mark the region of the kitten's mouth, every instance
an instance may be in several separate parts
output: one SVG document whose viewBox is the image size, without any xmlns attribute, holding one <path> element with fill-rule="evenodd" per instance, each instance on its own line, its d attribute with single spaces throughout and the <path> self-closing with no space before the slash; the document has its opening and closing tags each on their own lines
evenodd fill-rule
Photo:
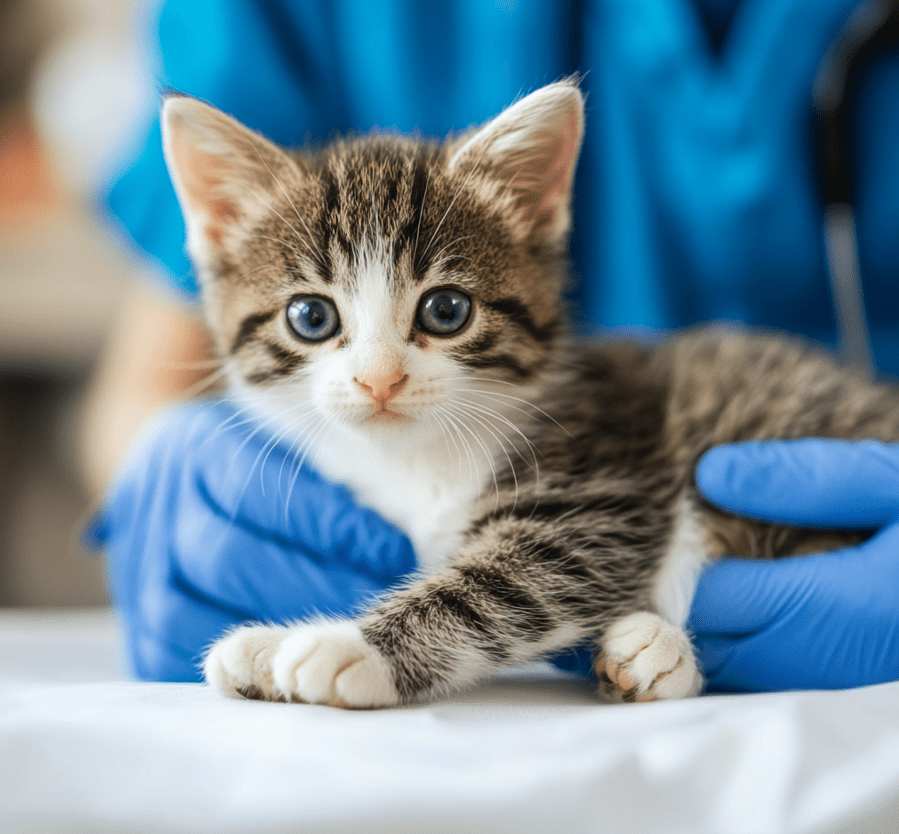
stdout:
<svg viewBox="0 0 899 834">
<path fill-rule="evenodd" d="M 407 420 L 408 418 L 404 415 L 398 412 L 391 410 L 385 406 L 382 407 L 370 415 L 369 419 L 380 422 L 383 421 Z"/>
</svg>

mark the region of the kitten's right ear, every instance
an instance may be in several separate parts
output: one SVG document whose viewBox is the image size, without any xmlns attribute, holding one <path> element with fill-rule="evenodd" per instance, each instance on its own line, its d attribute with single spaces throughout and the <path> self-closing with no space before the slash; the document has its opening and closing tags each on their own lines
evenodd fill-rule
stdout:
<svg viewBox="0 0 899 834">
<path fill-rule="evenodd" d="M 518 225 L 525 235 L 535 235 L 552 240 L 559 240 L 567 234 L 570 224 L 570 207 L 573 178 L 582 140 L 584 121 L 584 101 L 576 79 L 572 78 L 545 86 L 516 102 L 495 118 L 459 142 L 449 161 L 449 168 L 475 172 L 479 166 L 489 167 L 506 187 L 505 192 L 513 205 Z"/>
<path fill-rule="evenodd" d="M 285 184 L 296 182 L 297 163 L 276 145 L 210 105 L 187 96 L 171 95 L 164 100 L 161 117 L 164 155 L 185 218 L 189 251 L 201 273 L 227 248 L 230 239 L 238 239 L 253 221 L 271 210 L 271 204 Z"/>
</svg>

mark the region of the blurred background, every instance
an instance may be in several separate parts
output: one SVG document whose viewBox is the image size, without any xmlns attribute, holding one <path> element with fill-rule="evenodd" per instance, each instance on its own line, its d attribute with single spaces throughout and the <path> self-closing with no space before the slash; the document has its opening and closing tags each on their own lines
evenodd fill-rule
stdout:
<svg viewBox="0 0 899 834">
<path fill-rule="evenodd" d="M 90 373 L 131 274 L 137 269 L 97 212 L 93 199 L 138 123 L 155 103 L 146 99 L 153 87 L 142 75 L 132 3 L 125 0 L 0 0 L 0 483 L 0 606 L 102 605 L 107 601 L 101 558 L 82 549 L 79 534 L 90 513 L 91 498 L 82 480 L 78 457 L 79 414 Z"/>
</svg>

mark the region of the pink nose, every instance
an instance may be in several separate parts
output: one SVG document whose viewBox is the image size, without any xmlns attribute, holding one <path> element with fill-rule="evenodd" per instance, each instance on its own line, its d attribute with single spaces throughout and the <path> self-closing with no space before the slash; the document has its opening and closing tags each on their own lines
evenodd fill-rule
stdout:
<svg viewBox="0 0 899 834">
<path fill-rule="evenodd" d="M 364 379 L 354 377 L 354 381 L 374 400 L 382 405 L 397 396 L 404 388 L 408 380 L 408 374 L 404 374 L 399 368 L 387 374 L 370 373 L 366 375 Z"/>
</svg>

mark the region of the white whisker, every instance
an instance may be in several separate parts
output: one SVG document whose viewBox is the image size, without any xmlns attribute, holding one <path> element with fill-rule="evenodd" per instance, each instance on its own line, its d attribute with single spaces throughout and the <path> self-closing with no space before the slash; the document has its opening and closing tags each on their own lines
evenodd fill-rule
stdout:
<svg viewBox="0 0 899 834">
<path fill-rule="evenodd" d="M 311 451 L 312 445 L 320 431 L 327 424 L 327 417 L 320 413 L 316 414 L 311 421 L 306 421 L 308 411 L 306 411 L 293 427 L 292 432 L 294 436 L 289 448 L 289 454 L 282 462 L 278 477 L 279 495 L 284 504 L 285 517 L 289 514 L 289 503 L 296 480 L 299 476 L 308 455 Z M 283 489 L 284 467 L 289 458 L 293 470 L 286 498 Z M 301 432 L 297 431 L 299 424 L 305 421 Z"/>
<path fill-rule="evenodd" d="M 457 403 L 464 408 L 473 409 L 485 417 L 489 417 L 499 421 L 510 428 L 521 437 L 531 453 L 534 464 L 532 468 L 530 463 L 522 454 L 517 445 L 513 443 L 503 434 L 504 439 L 510 444 L 525 464 L 529 466 L 535 473 L 539 473 L 539 465 L 537 459 L 537 451 L 533 444 L 518 426 L 497 412 L 490 408 L 467 400 L 461 400 Z"/>
<path fill-rule="evenodd" d="M 297 451 L 293 456 L 296 465 L 289 484 L 287 495 L 284 501 L 285 517 L 289 514 L 290 502 L 294 488 L 308 456 L 311 452 L 314 444 L 320 437 L 323 431 L 329 424 L 331 418 L 326 414 L 320 413 L 319 417 L 312 424 L 302 438 Z M 301 455 L 297 461 L 296 455 L 301 452 Z"/>
<path fill-rule="evenodd" d="M 326 444 L 338 421 L 330 415 L 325 412 L 321 412 L 324 419 L 313 435 L 308 440 L 307 445 L 290 485 L 286 502 L 288 506 L 295 483 L 301 469 L 307 457 L 311 451 L 314 442 L 320 440 L 320 448 Z M 322 432 L 326 426 L 328 431 L 322 437 Z"/>
<path fill-rule="evenodd" d="M 192 400 L 199 394 L 211 387 L 219 380 L 227 374 L 228 370 L 227 366 L 219 368 L 179 393 L 179 400 L 186 401 Z"/>
<path fill-rule="evenodd" d="M 418 259 L 418 248 L 421 225 L 429 184 L 432 169 L 429 165 L 427 173 L 425 185 L 419 210 L 419 214 L 416 232 L 416 236 L 413 251 L 413 264 L 416 264 Z"/>
<path fill-rule="evenodd" d="M 287 239 L 283 239 L 265 235 L 254 234 L 247 236 L 247 239 L 252 239 L 267 240 L 286 247 L 295 254 L 298 258 L 303 259 L 307 258 L 309 254 L 307 246 L 307 252 L 302 251 Z"/>
<path fill-rule="evenodd" d="M 470 419 L 482 426 L 497 442 L 502 453 L 506 457 L 515 486 L 515 497 L 513 503 L 513 510 L 517 503 L 519 492 L 518 480 L 513 462 L 506 448 L 507 444 L 511 445 L 509 439 L 502 431 L 459 403 L 453 403 L 452 407 L 464 414 Z M 497 493 L 497 506 L 499 498 L 499 490 L 495 468 L 492 463 L 491 456 L 491 466 L 494 476 L 494 483 Z M 485 444 L 481 444 L 486 454 L 490 456 Z M 476 438 L 481 442 L 477 434 L 473 433 Z"/>
<path fill-rule="evenodd" d="M 290 439 L 290 443 L 282 460 L 279 469 L 277 482 L 279 490 L 279 496 L 283 496 L 281 486 L 285 464 L 288 458 L 293 456 L 297 443 L 302 440 L 298 430 L 306 420 L 307 416 L 314 408 L 310 405 L 306 405 L 303 409 L 294 414 L 292 420 L 283 426 L 281 431 L 278 436 L 278 444 L 286 439 Z M 263 469 L 267 461 L 268 454 L 262 464 Z M 262 477 L 262 471 L 259 476 Z"/>
<path fill-rule="evenodd" d="M 466 235 L 461 237 L 456 238 L 448 243 L 434 256 L 433 261 L 437 264 L 442 263 L 439 258 L 445 250 L 463 241 L 474 237 L 474 235 Z M 453 256 L 453 258 L 462 257 L 464 256 Z M 465 258 L 465 260 L 472 260 L 469 258 Z"/>
<path fill-rule="evenodd" d="M 438 414 L 432 411 L 428 414 L 427 418 L 429 424 L 436 423 L 441 431 L 448 455 L 451 455 L 452 451 L 450 447 L 450 442 L 452 442 L 456 455 L 455 460 L 460 479 L 464 472 L 461 454 L 461 450 L 446 425 Z"/>
<path fill-rule="evenodd" d="M 499 397 L 521 403 L 532 409 L 548 419 L 561 429 L 570 437 L 574 437 L 563 425 L 550 414 L 543 409 L 531 402 L 520 397 L 495 391 L 482 391 L 474 388 L 474 393 L 481 393 L 488 396 L 495 397 Z M 487 378 L 467 376 L 445 378 L 447 382 L 459 381 L 470 382 L 478 382 L 516 387 L 516 384 L 506 381 Z M 465 391 L 468 389 L 454 389 L 461 391 Z"/>
<path fill-rule="evenodd" d="M 499 499 L 500 493 L 495 462 L 488 446 L 476 431 L 463 420 L 459 419 L 459 424 L 466 428 L 473 438 L 481 448 L 490 468 L 493 481 L 496 498 L 496 507 L 499 507 Z M 474 415 L 460 411 L 457 407 L 456 403 L 445 405 L 447 416 L 451 416 L 452 412 L 457 412 L 460 417 L 465 417 L 473 420 L 483 426 L 499 443 L 499 439 L 484 422 Z M 516 497 L 517 495 L 517 478 L 516 480 Z M 513 466 L 513 479 L 515 477 Z M 510 466 L 511 468 L 511 459 L 509 459 Z"/>
<path fill-rule="evenodd" d="M 282 270 L 282 268 L 276 264 L 262 264 L 238 276 L 236 280 L 240 281 L 254 273 L 266 269 Z M 262 238 L 263 236 L 254 235 L 253 237 L 258 237 Z M 297 254 L 301 254 L 299 250 L 295 250 Z M 276 240 L 273 238 L 269 238 L 267 239 Z"/>
<path fill-rule="evenodd" d="M 438 407 L 438 409 L 450 426 L 456 433 L 464 449 L 469 465 L 469 476 L 475 478 L 475 485 L 480 486 L 481 482 L 480 471 L 477 465 L 476 456 L 469 442 L 462 433 L 460 428 L 460 422 L 447 409 L 445 404 Z M 461 425 L 471 433 L 471 429 Z"/>
</svg>

